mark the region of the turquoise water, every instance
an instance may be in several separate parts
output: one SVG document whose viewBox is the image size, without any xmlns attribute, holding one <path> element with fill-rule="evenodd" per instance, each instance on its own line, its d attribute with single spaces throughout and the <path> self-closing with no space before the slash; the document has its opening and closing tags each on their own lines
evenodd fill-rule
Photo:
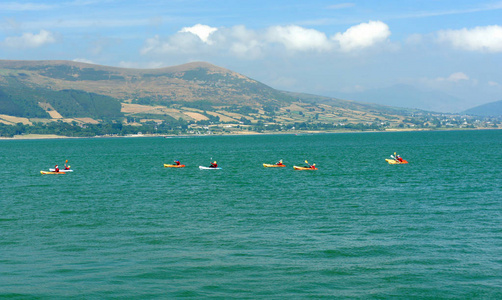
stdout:
<svg viewBox="0 0 502 300">
<path fill-rule="evenodd" d="M 230 136 L 181 138 L 136 138 L 0 141 L 0 298 L 171 298 L 175 297 L 212 298 L 318 298 L 322 297 L 381 298 L 502 298 L 502 131 L 454 131 L 446 132 L 362 133 L 312 135 Z M 66 158 L 74 170 L 73 174 L 53 176 L 39 174 L 57 163 L 62 166 Z M 409 161 L 409 165 L 389 165 L 383 160 L 396 151 Z M 306 159 L 320 168 L 316 171 L 293 171 L 292 165 L 302 165 Z M 185 169 L 169 169 L 162 166 L 176 159 L 187 165 Z M 283 158 L 286 168 L 264 169 L 261 163 L 274 163 Z M 199 165 L 206 166 L 214 159 L 224 170 L 198 170 Z"/>
</svg>

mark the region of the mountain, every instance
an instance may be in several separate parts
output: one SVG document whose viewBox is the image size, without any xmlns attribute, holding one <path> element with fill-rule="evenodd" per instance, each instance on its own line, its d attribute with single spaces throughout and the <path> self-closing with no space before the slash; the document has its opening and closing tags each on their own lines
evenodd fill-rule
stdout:
<svg viewBox="0 0 502 300">
<path fill-rule="evenodd" d="M 354 110 L 364 110 L 368 108 L 362 105 L 357 105 L 352 101 L 347 101 L 289 93 L 276 90 L 264 84 L 232 71 L 204 62 L 197 62 L 171 67 L 156 69 L 129 69 L 104 66 L 68 61 L 18 61 L 0 60 L 0 114 L 29 118 L 69 118 L 120 119 L 131 113 L 146 110 L 142 105 L 150 107 L 164 107 L 164 113 L 169 108 L 190 108 L 209 111 L 214 111 L 218 108 L 247 115 L 251 112 L 268 111 L 275 112 L 303 99 L 312 103 L 317 102 Z M 388 109 L 375 105 L 371 108 L 387 114 Z"/>
<path fill-rule="evenodd" d="M 346 99 L 351 99 L 357 101 L 362 101 L 397 107 L 417 109 L 429 111 L 449 113 L 456 113 L 461 111 L 466 107 L 464 101 L 453 96 L 437 91 L 425 91 L 409 85 L 400 84 L 389 87 L 376 89 L 371 89 L 363 92 L 340 94 Z"/>
<path fill-rule="evenodd" d="M 502 115 L 502 100 L 498 101 L 488 103 L 465 110 L 463 113 L 471 115 L 474 115 L 486 117 L 501 117 Z"/>
<path fill-rule="evenodd" d="M 203 100 L 218 104 L 236 104 L 244 102 L 250 105 L 254 105 L 265 102 L 276 103 L 292 100 L 283 94 L 261 83 L 226 69 L 202 62 L 196 62 L 173 67 L 147 70 L 109 67 L 69 61 L 5 61 L 0 61 L 0 69 L 3 69 L 0 79 L 0 87 L 10 86 L 35 88 L 39 90 L 61 91 L 66 90 L 81 90 L 114 98 L 122 102 L 150 104 L 162 104 L 176 102 L 190 102 Z"/>
<path fill-rule="evenodd" d="M 330 97 L 280 91 L 236 72 L 204 62 L 196 62 L 159 69 L 130 69 L 104 66 L 68 61 L 16 61 L 0 60 L 0 136 L 11 136 L 23 133 L 56 133 L 61 135 L 90 136 L 109 134 L 123 135 L 137 132 L 168 133 L 256 132 L 294 130 L 383 130 L 389 128 L 427 128 L 445 126 L 458 126 L 458 120 L 453 121 L 436 114 L 420 110 L 369 103 L 371 99 L 360 98 L 365 102 L 351 101 Z M 404 90 L 394 96 L 403 104 L 410 100 Z M 395 104 L 391 98 L 387 97 L 388 104 Z"/>
</svg>

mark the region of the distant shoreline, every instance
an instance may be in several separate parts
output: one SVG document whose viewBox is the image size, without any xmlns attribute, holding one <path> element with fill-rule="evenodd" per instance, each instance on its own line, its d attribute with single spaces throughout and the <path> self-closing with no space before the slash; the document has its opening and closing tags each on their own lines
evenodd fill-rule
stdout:
<svg viewBox="0 0 502 300">
<path fill-rule="evenodd" d="M 402 132 L 438 131 L 460 131 L 493 130 L 501 130 L 502 128 L 455 128 L 433 129 L 422 128 L 418 129 L 404 128 L 397 128 L 395 129 L 388 129 L 380 131 L 374 130 L 375 131 L 348 130 L 326 131 L 306 131 L 284 132 L 264 132 L 266 133 L 250 132 L 224 133 L 220 134 L 207 134 L 199 135 L 189 134 L 177 135 L 155 134 L 139 134 L 121 136 L 117 135 L 96 136 L 90 137 L 81 137 L 61 136 L 53 134 L 35 134 L 17 135 L 13 137 L 0 137 L 0 140 L 34 140 L 57 139 L 79 139 L 102 138 L 133 138 L 156 137 L 174 138 L 179 137 L 221 136 L 241 136 L 264 135 L 284 134 L 285 135 L 301 135 L 343 133 L 355 133 Z"/>
</svg>

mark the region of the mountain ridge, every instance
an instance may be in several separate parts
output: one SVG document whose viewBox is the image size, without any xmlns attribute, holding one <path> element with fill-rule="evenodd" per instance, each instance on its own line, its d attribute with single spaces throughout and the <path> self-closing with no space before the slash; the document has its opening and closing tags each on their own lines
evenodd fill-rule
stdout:
<svg viewBox="0 0 502 300">
<path fill-rule="evenodd" d="M 474 115 L 487 117 L 491 116 L 495 117 L 496 116 L 502 116 L 502 100 L 498 100 L 500 101 L 496 101 L 480 105 L 463 111 L 463 113 L 471 115 Z"/>
<path fill-rule="evenodd" d="M 462 100 L 458 98 L 442 92 L 433 90 L 427 90 L 425 91 L 409 85 L 403 84 L 397 84 L 392 86 L 372 89 L 360 92 L 342 94 L 345 99 L 352 99 L 358 101 L 377 103 L 390 106 L 430 111 L 446 113 L 458 113 L 464 109 L 467 104 Z"/>
<path fill-rule="evenodd" d="M 105 132 L 118 132 L 123 133 L 135 131 L 129 128 L 122 130 L 122 125 L 143 127 L 142 131 L 155 131 L 162 126 L 164 131 L 203 132 L 215 131 L 250 130 L 260 132 L 266 130 L 330 130 L 338 128 L 380 130 L 387 128 L 427 128 L 452 123 L 437 114 L 421 110 L 401 108 L 301 93 L 281 91 L 239 73 L 205 62 L 193 62 L 181 65 L 154 69 L 134 69 L 104 66 L 72 61 L 14 61 L 0 60 L 0 122 L 11 126 L 18 123 L 35 124 L 41 128 L 52 122 L 61 122 L 87 128 L 93 124 L 120 124 Z"/>
</svg>

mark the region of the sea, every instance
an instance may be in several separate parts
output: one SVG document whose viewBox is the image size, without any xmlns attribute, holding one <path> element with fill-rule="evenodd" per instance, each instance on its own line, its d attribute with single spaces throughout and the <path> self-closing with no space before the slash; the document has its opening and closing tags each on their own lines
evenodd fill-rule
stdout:
<svg viewBox="0 0 502 300">
<path fill-rule="evenodd" d="M 378 299 L 502 299 L 502 130 L 391 132 L 279 135 L 61 139 L 0 141 L 0 299 L 161 299 L 184 298 L 243 299 L 325 298 Z M 63 165 L 66 160 L 75 172 L 63 175 L 41 175 L 40 171 Z M 410 164 L 390 165 L 384 160 L 396 151 Z M 293 165 L 304 166 L 306 161 L 319 167 L 314 171 L 295 171 Z M 282 159 L 287 168 L 264 168 L 262 163 L 274 163 Z M 208 166 L 215 160 L 222 170 L 200 170 L 198 166 Z M 163 168 L 178 159 L 186 168 Z"/>
</svg>

